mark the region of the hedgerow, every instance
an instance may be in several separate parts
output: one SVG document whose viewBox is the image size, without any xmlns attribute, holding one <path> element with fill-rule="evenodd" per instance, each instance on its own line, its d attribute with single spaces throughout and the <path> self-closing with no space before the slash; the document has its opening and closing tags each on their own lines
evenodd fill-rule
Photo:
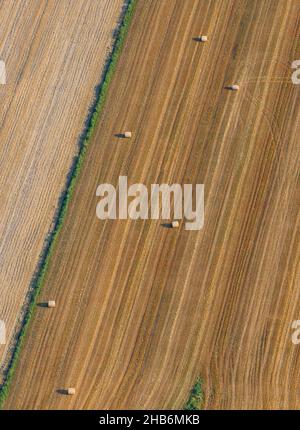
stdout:
<svg viewBox="0 0 300 430">
<path fill-rule="evenodd" d="M 198 410 L 202 408 L 203 400 L 204 402 L 203 384 L 202 379 L 198 376 L 197 380 L 190 393 L 189 398 L 184 408 L 186 410 Z"/>
</svg>

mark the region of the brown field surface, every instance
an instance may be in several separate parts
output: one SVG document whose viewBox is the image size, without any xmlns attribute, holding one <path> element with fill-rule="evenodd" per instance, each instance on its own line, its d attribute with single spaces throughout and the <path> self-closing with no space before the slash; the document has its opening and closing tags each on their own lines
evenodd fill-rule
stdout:
<svg viewBox="0 0 300 430">
<path fill-rule="evenodd" d="M 64 186 L 67 173 L 78 147 L 79 137 L 83 130 L 88 110 L 99 82 L 108 51 L 112 43 L 112 31 L 116 28 L 123 2 L 119 0 L 86 1 L 52 0 L 5 0 L 0 2 L 0 59 L 6 62 L 7 85 L 0 85 L 1 108 L 0 113 L 0 204 L 1 209 L 0 226 L 0 319 L 5 321 L 7 332 L 7 346 L 0 345 L 0 362 L 3 368 L 8 360 L 10 349 L 22 315 L 22 308 L 41 253 L 46 236 L 50 229 L 58 200 Z"/>
<path fill-rule="evenodd" d="M 197 376 L 201 375 L 205 381 L 205 408 L 295 408 L 300 406 L 300 347 L 291 343 L 291 321 L 300 318 L 299 223 L 299 177 L 300 87 L 291 83 L 291 62 L 300 57 L 299 35 L 300 0 L 139 0 L 135 16 L 108 97 L 106 107 L 91 144 L 51 265 L 40 301 L 56 299 L 56 309 L 37 308 L 6 405 L 11 408 L 182 408 Z M 103 182 L 117 186 L 119 175 L 127 175 L 129 184 L 178 183 L 205 183 L 205 225 L 201 231 L 185 231 L 183 222 L 179 229 L 163 228 L 161 220 L 115 220 L 99 221 L 96 217 L 96 187 Z M 127 129 L 133 132 L 132 140 L 119 139 L 113 135 Z M 200 34 L 209 34 L 209 43 L 199 43 L 192 39 Z M 224 86 L 235 82 L 241 85 L 240 92 L 227 91 Z M 71 386 L 76 387 L 76 396 L 67 396 L 59 391 Z"/>
</svg>

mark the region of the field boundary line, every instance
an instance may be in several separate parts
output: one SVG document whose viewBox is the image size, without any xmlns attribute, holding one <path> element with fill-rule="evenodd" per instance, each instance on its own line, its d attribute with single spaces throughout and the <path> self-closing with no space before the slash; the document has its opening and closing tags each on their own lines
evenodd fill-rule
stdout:
<svg viewBox="0 0 300 430">
<path fill-rule="evenodd" d="M 94 131 L 104 107 L 110 83 L 111 83 L 133 16 L 138 0 L 127 0 L 124 5 L 119 24 L 115 32 L 113 46 L 104 66 L 98 93 L 91 109 L 90 115 L 88 115 L 87 124 L 82 136 L 78 152 L 74 159 L 68 175 L 65 189 L 62 193 L 56 213 L 51 232 L 49 233 L 35 274 L 31 283 L 31 290 L 21 327 L 6 370 L 3 382 L 0 388 L 0 409 L 3 409 L 4 403 L 9 393 L 11 383 L 16 370 L 26 335 L 36 308 L 37 299 L 43 287 L 51 259 L 57 240 L 65 219 L 70 201 L 73 195 L 74 189 L 83 165 L 88 147 L 90 143 Z"/>
</svg>

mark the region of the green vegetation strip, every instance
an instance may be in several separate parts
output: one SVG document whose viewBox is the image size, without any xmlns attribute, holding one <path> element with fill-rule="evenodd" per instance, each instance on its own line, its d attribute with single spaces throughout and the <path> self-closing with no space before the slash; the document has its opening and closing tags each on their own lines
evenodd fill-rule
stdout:
<svg viewBox="0 0 300 430">
<path fill-rule="evenodd" d="M 186 410 L 198 410 L 202 409 L 202 407 L 204 399 L 203 387 L 203 383 L 202 378 L 198 377 L 196 382 L 191 391 L 190 394 L 189 398 L 184 408 Z"/>
<path fill-rule="evenodd" d="M 104 74 L 97 99 L 94 104 L 94 106 L 85 135 L 77 156 L 74 161 L 66 187 L 61 199 L 54 227 L 48 238 L 46 246 L 37 271 L 33 281 L 31 285 L 32 289 L 32 293 L 26 313 L 23 322 L 4 381 L 0 389 L 0 408 L 2 409 L 5 401 L 8 395 L 10 386 L 14 375 L 24 341 L 25 335 L 27 334 L 29 325 L 35 310 L 38 296 L 43 286 L 49 265 L 51 257 L 53 253 L 58 236 L 64 222 L 69 204 L 73 194 L 75 185 L 82 167 L 90 141 L 104 106 L 109 86 L 113 77 L 124 43 L 133 15 L 138 0 L 129 0 L 121 22 L 119 26 L 111 54 L 107 61 Z"/>
</svg>

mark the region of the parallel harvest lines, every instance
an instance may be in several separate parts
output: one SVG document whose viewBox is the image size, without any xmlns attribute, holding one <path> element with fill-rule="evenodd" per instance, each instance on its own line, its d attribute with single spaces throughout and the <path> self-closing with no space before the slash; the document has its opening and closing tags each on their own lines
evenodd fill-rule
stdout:
<svg viewBox="0 0 300 430">
<path fill-rule="evenodd" d="M 291 322 L 299 317 L 299 193 L 299 88 L 291 83 L 291 62 L 300 57 L 299 32 L 300 0 L 209 0 L 140 0 L 108 97 L 103 115 L 91 144 L 51 265 L 41 301 L 53 298 L 59 303 L 54 312 L 41 308 L 36 313 L 6 408 L 182 408 L 198 374 L 204 379 L 206 408 L 299 408 L 300 355 L 298 347 L 291 343 Z M 129 183 L 194 183 L 205 183 L 205 226 L 199 232 L 163 228 L 162 221 L 96 220 L 96 187 L 103 182 L 117 186 L 119 175 L 127 175 Z M 119 140 L 114 134 L 131 129 L 134 137 L 129 141 Z M 69 386 L 76 386 L 76 396 L 62 396 L 58 390 Z M 210 40 L 203 45 L 192 40 L 200 34 L 208 34 Z M 226 91 L 225 86 L 234 83 L 241 83 L 240 92 Z"/>
</svg>

